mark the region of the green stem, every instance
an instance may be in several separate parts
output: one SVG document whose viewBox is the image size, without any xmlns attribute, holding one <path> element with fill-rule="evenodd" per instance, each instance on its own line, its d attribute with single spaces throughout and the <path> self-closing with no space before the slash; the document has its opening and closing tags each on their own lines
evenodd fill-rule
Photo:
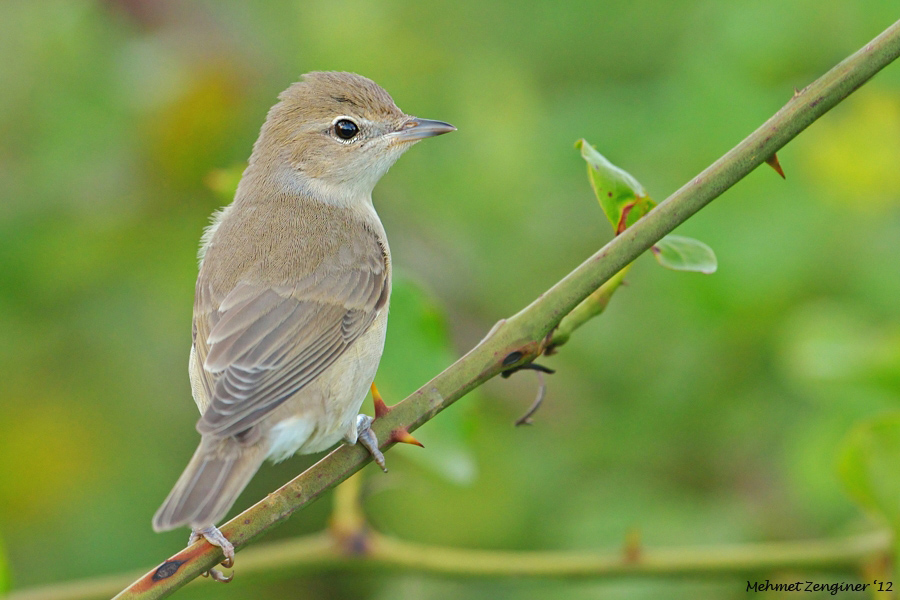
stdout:
<svg viewBox="0 0 900 600">
<path fill-rule="evenodd" d="M 630 263 L 593 292 L 561 320 L 560 324 L 554 332 L 545 352 L 549 354 L 568 341 L 574 331 L 590 320 L 604 312 L 612 296 L 621 284 L 631 265 Z"/>
<path fill-rule="evenodd" d="M 349 571 L 403 572 L 469 578 L 537 578 L 550 579 L 603 578 L 630 576 L 655 577 L 729 575 L 751 576 L 774 571 L 794 571 L 802 573 L 844 570 L 864 574 L 868 565 L 883 563 L 892 550 L 892 537 L 886 530 L 842 539 L 717 546 L 649 549 L 607 552 L 570 552 L 486 551 L 424 545 L 374 533 L 365 535 L 361 553 L 350 552 L 337 538 L 325 533 L 266 544 L 248 550 L 241 555 L 239 586 L 251 582 L 256 575 L 296 577 L 301 574 L 334 570 Z M 8 600 L 88 600 L 109 597 L 129 581 L 128 574 L 15 592 Z"/>
<path fill-rule="evenodd" d="M 624 552 L 507 552 L 445 548 L 422 545 L 383 536 L 373 536 L 371 559 L 381 568 L 396 568 L 422 573 L 472 577 L 590 578 L 628 576 L 746 575 L 788 570 L 804 572 L 841 570 L 858 571 L 868 562 L 883 556 L 891 550 L 891 535 L 886 531 L 842 539 L 717 546 L 639 550 L 634 557 Z"/>
<path fill-rule="evenodd" d="M 375 422 L 373 428 L 380 440 L 388 440 L 391 431 L 401 426 L 414 430 L 461 397 L 505 369 L 536 359 L 546 348 L 546 337 L 576 306 L 637 257 L 777 151 L 809 125 L 900 55 L 900 21 L 799 93 L 749 137 L 618 236 L 518 314 L 497 324 L 475 348 Z M 371 457 L 359 446 L 342 446 L 275 492 L 224 525 L 221 529 L 239 550 L 363 467 Z M 158 598 L 170 594 L 223 559 L 220 550 L 202 541 L 182 551 L 129 586 L 117 598 Z"/>
<path fill-rule="evenodd" d="M 900 55 L 900 21 L 897 21 L 869 43 L 802 90 L 796 92 L 787 104 L 749 136 L 588 259 L 529 306 L 513 318 L 528 322 L 522 326 L 538 335 L 546 334 L 593 291 L 658 241 L 764 162 L 812 123 L 848 96 Z"/>
<path fill-rule="evenodd" d="M 336 487 L 333 497 L 333 507 L 330 522 L 331 531 L 336 538 L 343 541 L 351 548 L 358 536 L 364 535 L 367 528 L 366 520 L 362 508 L 361 497 L 363 472 L 358 472 Z"/>
</svg>

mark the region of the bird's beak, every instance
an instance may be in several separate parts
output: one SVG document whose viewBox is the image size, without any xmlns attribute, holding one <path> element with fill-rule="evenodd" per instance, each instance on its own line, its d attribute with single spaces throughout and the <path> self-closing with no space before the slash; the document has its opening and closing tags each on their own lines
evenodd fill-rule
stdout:
<svg viewBox="0 0 900 600">
<path fill-rule="evenodd" d="M 390 137 L 398 141 L 405 142 L 415 141 L 429 137 L 435 136 L 457 130 L 454 126 L 448 123 L 440 121 L 416 118 L 410 118 L 396 131 L 386 134 Z"/>
</svg>

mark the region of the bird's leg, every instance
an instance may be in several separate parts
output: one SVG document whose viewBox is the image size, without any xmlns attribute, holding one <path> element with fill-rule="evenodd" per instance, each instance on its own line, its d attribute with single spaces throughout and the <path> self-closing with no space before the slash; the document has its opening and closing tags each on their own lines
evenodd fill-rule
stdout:
<svg viewBox="0 0 900 600">
<path fill-rule="evenodd" d="M 224 568 L 231 568 L 234 564 L 235 553 L 233 544 L 226 538 L 219 529 L 214 526 L 210 526 L 205 528 L 192 530 L 189 540 L 189 545 L 193 544 L 202 537 L 211 544 L 221 548 L 225 557 L 221 564 Z M 214 580 L 223 583 L 228 583 L 233 579 L 233 575 L 227 576 L 215 569 L 211 569 L 203 576 L 209 576 Z"/>
<path fill-rule="evenodd" d="M 374 419 L 368 415 L 360 414 L 357 418 L 357 424 L 356 428 L 357 438 L 356 442 L 362 444 L 371 454 L 374 460 L 381 468 L 385 472 L 387 472 L 384 456 L 380 450 L 378 441 L 376 435 L 371 429 L 371 425 Z"/>
<path fill-rule="evenodd" d="M 355 431 L 351 430 L 346 438 L 349 443 L 360 443 L 372 454 L 373 458 L 383 471 L 387 472 L 383 455 L 379 448 L 378 439 L 370 427 L 374 420 L 383 417 L 389 413 L 392 407 L 388 407 L 384 402 L 374 382 L 372 382 L 371 389 L 375 412 L 375 419 L 366 415 L 358 415 Z M 423 445 L 411 435 L 406 427 L 398 427 L 391 432 L 388 443 L 404 443 L 416 445 L 422 447 Z"/>
</svg>

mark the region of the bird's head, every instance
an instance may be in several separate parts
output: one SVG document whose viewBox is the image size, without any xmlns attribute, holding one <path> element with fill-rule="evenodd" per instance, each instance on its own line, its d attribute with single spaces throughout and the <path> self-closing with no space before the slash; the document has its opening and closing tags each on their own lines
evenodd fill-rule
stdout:
<svg viewBox="0 0 900 600">
<path fill-rule="evenodd" d="M 251 164 L 280 179 L 287 178 L 286 184 L 304 186 L 308 192 L 332 201 L 361 197 L 369 197 L 374 186 L 401 154 L 419 140 L 456 130 L 451 124 L 409 116 L 400 110 L 386 91 L 369 79 L 355 74 L 342 72 L 312 72 L 279 95 L 280 102 L 271 109 L 254 149 Z"/>
</svg>

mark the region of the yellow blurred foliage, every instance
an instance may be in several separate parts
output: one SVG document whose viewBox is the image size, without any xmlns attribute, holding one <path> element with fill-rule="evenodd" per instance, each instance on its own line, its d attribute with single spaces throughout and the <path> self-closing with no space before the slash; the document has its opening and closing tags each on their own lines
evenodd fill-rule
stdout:
<svg viewBox="0 0 900 600">
<path fill-rule="evenodd" d="M 189 86 L 173 101 L 148 117 L 144 129 L 147 140 L 147 147 L 151 160 L 160 167 L 167 178 L 183 182 L 195 182 L 199 175 L 216 166 L 217 154 L 229 141 L 231 134 L 229 123 L 243 95 L 233 73 L 225 69 L 211 68 L 207 71 L 196 73 Z"/>
<path fill-rule="evenodd" d="M 86 483 L 95 478 L 97 466 L 101 464 L 96 455 L 98 436 L 92 434 L 90 427 L 91 418 L 81 413 L 73 413 L 64 406 L 48 402 L 29 402 L 13 409 L 5 426 L 0 429 L 0 473 L 5 474 L 0 480 L 0 510 L 26 520 L 58 510 L 61 495 L 70 501 L 81 492 L 91 487 Z"/>
<path fill-rule="evenodd" d="M 815 181 L 826 200 L 863 211 L 881 211 L 900 204 L 900 98 L 886 90 L 869 89 L 867 93 L 849 99 L 841 108 L 814 125 L 807 134 L 798 139 L 803 149 L 802 162 L 809 178 Z"/>
</svg>

